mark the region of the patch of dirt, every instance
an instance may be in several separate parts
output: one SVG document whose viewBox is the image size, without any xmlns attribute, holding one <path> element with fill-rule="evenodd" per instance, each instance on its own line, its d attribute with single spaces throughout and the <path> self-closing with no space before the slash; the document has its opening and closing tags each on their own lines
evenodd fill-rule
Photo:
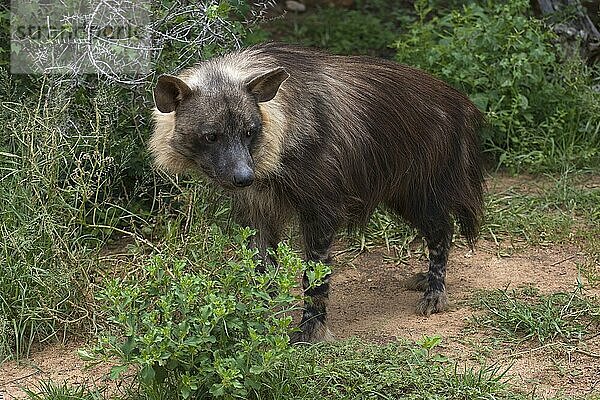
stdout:
<svg viewBox="0 0 600 400">
<path fill-rule="evenodd" d="M 528 254 L 517 254 L 510 257 L 498 257 L 493 250 L 497 247 L 491 242 L 480 242 L 475 252 L 454 248 L 451 253 L 447 273 L 447 290 L 451 304 L 450 311 L 428 317 L 417 316 L 414 312 L 414 307 L 422 293 L 408 290 L 404 286 L 404 281 L 415 273 L 427 270 L 427 261 L 411 260 L 409 265 L 397 265 L 386 261 L 386 252 L 382 249 L 363 254 L 349 264 L 335 267 L 330 298 L 330 322 L 339 337 L 343 338 L 354 335 L 381 341 L 391 337 L 421 338 L 423 334 L 427 335 L 452 333 L 463 327 L 456 323 L 473 314 L 464 301 L 478 290 L 532 285 L 537 287 L 543 292 L 571 291 L 575 288 L 577 275 L 576 262 L 583 261 L 584 255 L 576 248 L 558 247 L 529 249 Z"/>
<path fill-rule="evenodd" d="M 84 367 L 86 363 L 78 357 L 77 350 L 86 344 L 82 342 L 64 344 L 52 344 L 32 353 L 29 359 L 20 362 L 10 361 L 0 364 L 0 395 L 4 394 L 6 398 L 27 398 L 21 388 L 29 388 L 35 392 L 35 386 L 41 382 L 51 380 L 57 383 L 67 382 L 74 385 L 81 384 L 91 388 L 107 386 L 107 375 L 111 366 L 101 365 L 89 368 Z"/>
<path fill-rule="evenodd" d="M 405 289 L 404 281 L 413 274 L 427 269 L 427 260 L 411 259 L 408 265 L 388 263 L 385 250 L 381 249 L 361 255 L 351 263 L 337 266 L 334 271 L 328 313 L 330 328 L 339 339 L 355 336 L 381 343 L 401 338 L 417 341 L 424 336 L 440 335 L 443 339 L 440 351 L 454 359 L 466 362 L 481 359 L 482 355 L 504 367 L 511 367 L 509 373 L 515 383 L 526 390 L 535 388 L 538 395 L 554 396 L 558 393 L 578 396 L 596 391 L 600 393 L 600 347 L 594 343 L 582 343 L 586 353 L 547 347 L 540 348 L 530 343 L 492 343 L 486 335 L 468 329 L 468 320 L 476 313 L 468 304 L 478 290 L 501 289 L 509 287 L 534 286 L 543 293 L 572 292 L 577 286 L 577 262 L 583 262 L 585 256 L 577 247 L 557 246 L 542 248 L 529 248 L 526 253 L 503 257 L 497 256 L 495 244 L 481 240 L 474 253 L 460 248 L 454 248 L 451 253 L 447 273 L 447 289 L 451 306 L 447 312 L 426 317 L 415 314 L 415 306 L 422 293 Z M 589 290 L 589 295 L 599 295 L 600 290 Z"/>
<path fill-rule="evenodd" d="M 518 193 L 533 195 L 541 195 L 549 189 L 556 187 L 559 178 L 548 176 L 524 174 L 515 175 L 503 172 L 486 177 L 486 181 L 487 189 L 491 192 L 500 193 L 508 190 L 512 190 Z M 592 190 L 600 188 L 600 175 L 593 175 L 581 173 L 570 176 L 569 186 L 581 190 Z"/>
</svg>

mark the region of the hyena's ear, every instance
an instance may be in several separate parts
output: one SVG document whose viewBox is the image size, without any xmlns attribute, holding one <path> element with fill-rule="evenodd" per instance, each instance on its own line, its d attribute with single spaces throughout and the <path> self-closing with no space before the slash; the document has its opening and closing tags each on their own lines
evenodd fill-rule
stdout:
<svg viewBox="0 0 600 400">
<path fill-rule="evenodd" d="M 155 104 L 158 110 L 163 113 L 168 113 L 174 111 L 182 100 L 191 94 L 192 91 L 187 84 L 178 78 L 170 75 L 163 75 L 159 77 L 156 87 L 154 90 L 154 98 Z"/>
<path fill-rule="evenodd" d="M 246 84 L 248 91 L 255 96 L 258 102 L 265 102 L 269 101 L 275 97 L 281 84 L 290 76 L 286 70 L 282 67 L 279 67 L 253 78 Z"/>
</svg>

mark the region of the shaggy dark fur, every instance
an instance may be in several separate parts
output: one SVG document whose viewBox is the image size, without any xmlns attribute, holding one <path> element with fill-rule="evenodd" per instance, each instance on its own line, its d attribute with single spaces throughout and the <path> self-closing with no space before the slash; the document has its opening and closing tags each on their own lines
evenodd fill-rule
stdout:
<svg viewBox="0 0 600 400">
<path fill-rule="evenodd" d="M 175 164 L 196 167 L 227 189 L 231 189 L 238 221 L 258 229 L 255 244 L 266 258 L 266 248 L 276 246 L 284 226 L 293 218 L 297 218 L 303 238 L 307 260 L 331 262 L 329 250 L 336 232 L 343 226 L 363 226 L 381 202 L 418 229 L 427 240 L 430 258 L 428 274 L 420 274 L 411 284 L 426 291 L 416 308 L 418 312 L 425 315 L 442 311 L 447 304 L 445 285 L 446 266 L 453 233 L 452 215 L 470 244 L 475 243 L 482 215 L 483 180 L 478 131 L 482 123 L 482 115 L 466 96 L 439 80 L 418 69 L 376 58 L 335 56 L 289 45 L 265 44 L 202 63 L 176 77 L 161 77 L 155 93 L 158 111 L 174 112 L 174 127 L 167 136 L 158 128 L 151 146 L 158 160 L 170 145 Z M 306 292 L 311 298 L 305 306 L 300 331 L 293 341 L 327 340 L 331 337 L 326 325 L 326 304 L 329 288 L 328 282 Z M 169 169 L 169 161 L 158 162 Z"/>
</svg>

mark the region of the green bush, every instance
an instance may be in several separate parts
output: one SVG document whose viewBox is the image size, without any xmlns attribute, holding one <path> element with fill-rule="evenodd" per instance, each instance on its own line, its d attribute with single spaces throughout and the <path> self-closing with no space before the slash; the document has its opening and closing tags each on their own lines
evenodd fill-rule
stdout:
<svg viewBox="0 0 600 400">
<path fill-rule="evenodd" d="M 397 42 L 397 60 L 428 70 L 468 94 L 478 107 L 486 112 L 491 129 L 484 136 L 486 150 L 494 154 L 501 165 L 514 169 L 543 170 L 557 170 L 569 165 L 580 167 L 597 166 L 600 156 L 600 94 L 593 92 L 589 73 L 580 60 L 563 60 L 554 35 L 544 22 L 528 16 L 529 4 L 527 0 L 507 2 L 489 2 L 487 6 L 469 4 L 460 11 L 454 11 L 441 17 L 427 18 L 431 10 L 425 1 L 416 2 L 416 8 L 419 18 Z"/>
<path fill-rule="evenodd" d="M 223 253 L 227 254 L 232 239 L 213 227 L 208 235 L 209 248 L 203 260 L 192 267 L 189 259 L 156 256 L 145 268 L 143 275 L 130 279 L 117 279 L 109 282 L 99 295 L 109 319 L 119 331 L 116 335 L 104 337 L 93 354 L 118 362 L 111 372 L 114 377 L 132 366 L 137 370 L 143 391 L 151 398 L 178 397 L 208 398 L 212 397 L 239 398 L 254 398 L 253 393 L 260 388 L 267 372 L 279 365 L 290 349 L 288 345 L 292 319 L 289 312 L 300 304 L 301 297 L 290 294 L 293 289 L 298 293 L 297 275 L 303 270 L 303 262 L 282 244 L 275 253 L 280 267 L 268 266 L 265 273 L 256 272 L 256 250 L 248 249 L 245 244 L 251 232 L 248 228 L 241 230 L 235 239 L 235 251 L 223 260 Z M 312 284 L 317 285 L 328 270 L 320 264 L 315 266 Z"/>
</svg>

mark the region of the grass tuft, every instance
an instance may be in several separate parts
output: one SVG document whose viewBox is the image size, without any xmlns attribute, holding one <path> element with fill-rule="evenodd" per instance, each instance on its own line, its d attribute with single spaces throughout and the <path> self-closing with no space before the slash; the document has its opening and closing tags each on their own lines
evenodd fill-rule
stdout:
<svg viewBox="0 0 600 400">
<path fill-rule="evenodd" d="M 477 308 L 487 311 L 485 315 L 474 319 L 476 324 L 500 333 L 511 339 L 522 340 L 536 340 L 541 343 L 552 341 L 572 341 L 583 340 L 596 332 L 600 326 L 600 304 L 597 299 L 588 298 L 576 291 L 569 293 L 540 294 L 538 290 L 532 287 L 528 287 L 515 290 L 498 290 L 478 293 L 474 303 Z"/>
<path fill-rule="evenodd" d="M 298 349 L 293 359 L 286 367 L 287 371 L 274 376 L 274 384 L 280 397 L 275 398 L 312 399 L 433 399 L 522 399 L 521 395 L 515 394 L 505 382 L 505 371 L 493 366 L 477 368 L 461 368 L 453 362 L 418 344 L 403 342 L 396 342 L 381 346 L 355 339 L 331 343 L 324 343 Z M 260 398 L 272 398 L 261 393 Z"/>
<path fill-rule="evenodd" d="M 387 210 L 380 208 L 373 214 L 368 223 L 363 229 L 349 231 L 343 236 L 347 244 L 344 252 L 358 253 L 371 250 L 379 246 L 385 246 L 387 250 L 393 254 L 391 257 L 395 262 L 406 263 L 413 253 L 418 252 L 422 252 L 418 246 L 423 244 L 417 231 L 408 225 L 397 216 Z"/>
<path fill-rule="evenodd" d="M 595 261 L 600 253 L 600 244 L 597 239 L 598 225 L 600 218 L 597 204 L 600 204 L 600 188 L 593 187 L 587 188 L 584 183 L 590 176 L 586 174 L 568 171 L 558 176 L 541 176 L 527 185 L 526 190 L 513 186 L 495 190 L 492 185 L 506 178 L 498 177 L 493 178 L 487 183 L 492 187 L 486 198 L 485 222 L 481 233 L 483 238 L 494 242 L 498 245 L 507 244 L 515 248 L 530 245 L 546 245 L 552 243 L 564 243 L 571 242 L 580 243 Z"/>
<path fill-rule="evenodd" d="M 75 386 L 64 383 L 58 383 L 50 381 L 41 381 L 35 389 L 23 389 L 29 399 L 34 400 L 100 400 L 106 398 L 101 392 L 82 385 L 77 385 Z"/>
</svg>

